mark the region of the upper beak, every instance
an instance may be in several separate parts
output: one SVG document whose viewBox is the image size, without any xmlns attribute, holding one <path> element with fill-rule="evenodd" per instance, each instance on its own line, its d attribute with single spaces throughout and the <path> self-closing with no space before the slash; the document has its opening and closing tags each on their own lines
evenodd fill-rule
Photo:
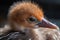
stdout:
<svg viewBox="0 0 60 40">
<path fill-rule="evenodd" d="M 59 30 L 59 27 L 56 25 L 50 22 L 44 18 L 43 20 L 42 18 L 42 22 L 38 23 L 39 27 L 44 27 L 48 28 L 57 29 Z"/>
</svg>

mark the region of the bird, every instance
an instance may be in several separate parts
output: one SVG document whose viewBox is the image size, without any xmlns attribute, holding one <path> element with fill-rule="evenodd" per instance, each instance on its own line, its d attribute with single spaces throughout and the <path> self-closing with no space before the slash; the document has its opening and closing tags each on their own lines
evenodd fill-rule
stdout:
<svg viewBox="0 0 60 40">
<path fill-rule="evenodd" d="M 10 8 L 8 15 L 8 19 L 10 23 L 11 24 L 15 25 L 13 27 L 13 29 L 18 29 L 22 27 L 23 28 L 35 28 L 42 27 L 55 29 L 59 29 L 58 26 L 49 21 L 45 18 L 44 17 L 44 13 L 42 9 L 42 8 L 35 4 L 31 2 L 18 2 L 14 4 L 13 4 Z"/>
<path fill-rule="evenodd" d="M 6 24 L 5 27 L 0 29 L 3 31 L 0 31 L 1 35 L 3 32 L 4 34 L 6 30 L 6 32 L 9 30 L 19 31 L 23 30 L 26 31 L 24 30 L 29 29 L 33 28 L 31 29 L 36 28 L 41 28 L 39 27 L 48 28 L 55 29 L 59 30 L 59 27 L 46 19 L 44 16 L 44 13 L 41 7 L 40 8 L 37 4 L 30 2 L 19 2 L 15 3 L 11 6 L 10 6 L 7 17 L 8 23 L 8 27 Z M 4 28 L 5 28 L 5 29 L 4 30 Z"/>
</svg>

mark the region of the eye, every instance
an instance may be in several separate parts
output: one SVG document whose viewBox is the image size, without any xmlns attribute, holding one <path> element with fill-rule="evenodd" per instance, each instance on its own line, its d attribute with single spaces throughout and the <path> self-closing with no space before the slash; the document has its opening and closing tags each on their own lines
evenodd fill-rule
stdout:
<svg viewBox="0 0 60 40">
<path fill-rule="evenodd" d="M 38 20 L 34 17 L 31 17 L 27 19 L 31 22 L 36 22 Z"/>
<path fill-rule="evenodd" d="M 33 18 L 29 18 L 29 20 L 33 22 L 34 21 L 36 20 Z"/>
</svg>

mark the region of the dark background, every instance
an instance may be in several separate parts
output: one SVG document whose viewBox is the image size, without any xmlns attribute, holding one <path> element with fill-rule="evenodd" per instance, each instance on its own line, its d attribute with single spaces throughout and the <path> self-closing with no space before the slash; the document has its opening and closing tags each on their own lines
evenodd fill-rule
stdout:
<svg viewBox="0 0 60 40">
<path fill-rule="evenodd" d="M 41 7 L 42 7 L 42 8 L 47 19 L 48 19 L 52 22 L 58 25 L 59 27 L 60 25 L 60 0 L 29 0 L 36 3 Z M 19 1 L 24 1 L 22 0 L 0 0 L 0 22 L 1 22 L 7 19 L 7 16 L 9 8 L 13 3 Z"/>
</svg>

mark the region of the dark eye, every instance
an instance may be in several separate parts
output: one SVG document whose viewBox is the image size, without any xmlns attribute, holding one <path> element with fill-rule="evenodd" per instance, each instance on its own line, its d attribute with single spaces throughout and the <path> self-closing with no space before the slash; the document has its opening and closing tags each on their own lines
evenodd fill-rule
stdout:
<svg viewBox="0 0 60 40">
<path fill-rule="evenodd" d="M 36 22 L 36 18 L 32 17 L 31 16 L 28 20 L 31 22 Z"/>
<path fill-rule="evenodd" d="M 29 20 L 33 22 L 34 21 L 36 20 L 33 18 L 29 18 Z"/>
</svg>

